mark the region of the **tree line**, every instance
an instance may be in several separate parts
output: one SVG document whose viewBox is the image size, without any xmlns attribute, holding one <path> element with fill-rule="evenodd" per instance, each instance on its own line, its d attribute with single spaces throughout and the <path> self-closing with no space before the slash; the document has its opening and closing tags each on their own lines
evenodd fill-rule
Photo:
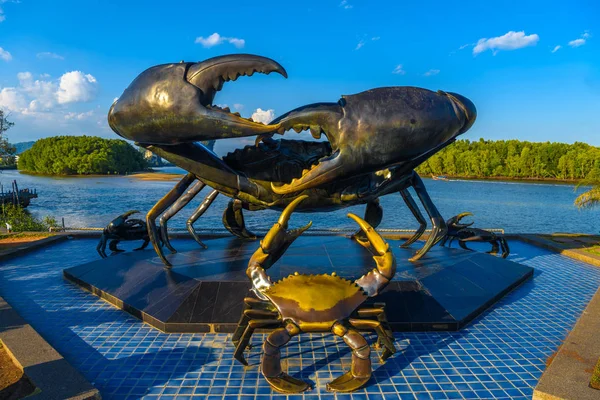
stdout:
<svg viewBox="0 0 600 400">
<path fill-rule="evenodd" d="M 15 156 L 16 148 L 9 143 L 7 138 L 4 136 L 5 132 L 9 130 L 15 123 L 8 121 L 8 115 L 0 108 L 0 166 L 7 166 L 14 165 L 15 161 Z"/>
<path fill-rule="evenodd" d="M 490 178 L 545 179 L 572 180 L 583 180 L 594 182 L 600 180 L 600 148 L 579 142 L 572 144 L 545 142 L 540 143 L 515 140 L 502 140 L 496 141 L 480 139 L 479 141 L 459 140 L 431 157 L 417 168 L 417 172 L 423 175 L 443 175 L 455 177 Z"/>
<path fill-rule="evenodd" d="M 126 174 L 147 169 L 147 164 L 142 154 L 127 142 L 121 139 L 106 139 L 90 136 L 58 136 L 38 140 L 32 147 L 21 154 L 18 161 L 18 168 L 26 172 L 55 175 L 119 174 Z"/>
</svg>

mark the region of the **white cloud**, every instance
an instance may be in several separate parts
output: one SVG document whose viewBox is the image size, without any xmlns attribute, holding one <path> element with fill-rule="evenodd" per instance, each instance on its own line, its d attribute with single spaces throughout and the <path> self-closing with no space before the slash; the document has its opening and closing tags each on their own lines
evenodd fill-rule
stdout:
<svg viewBox="0 0 600 400">
<path fill-rule="evenodd" d="M 587 39 L 591 38 L 590 32 L 586 31 L 577 39 L 573 40 L 572 40 L 568 42 L 568 45 L 574 48 L 582 46 L 587 43 Z"/>
<path fill-rule="evenodd" d="M 97 82 L 93 76 L 79 71 L 72 71 L 63 75 L 57 80 L 34 79 L 32 72 L 18 72 L 19 85 L 15 87 L 7 87 L 2 90 L 0 97 L 0 106 L 22 115 L 50 118 L 56 113 L 62 115 L 66 111 L 56 107 L 62 104 L 88 101 L 94 98 L 97 88 Z"/>
<path fill-rule="evenodd" d="M 1 47 L 0 48 L 0 59 L 5 61 L 7 62 L 12 60 L 12 56 L 11 53 L 5 50 Z M 1 18 L 1 13 L 0 16 Z"/>
<path fill-rule="evenodd" d="M 431 69 L 423 74 L 425 75 L 423 76 L 429 77 L 427 76 L 432 76 L 436 75 L 440 73 L 440 70 L 438 69 Z"/>
<path fill-rule="evenodd" d="M 251 118 L 256 122 L 261 122 L 265 124 L 267 124 L 275 118 L 275 113 L 273 109 L 263 110 L 261 108 L 257 108 L 255 112 L 252 114 Z"/>
<path fill-rule="evenodd" d="M 404 65 L 400 64 L 395 67 L 395 69 L 391 72 L 394 74 L 398 74 L 403 75 L 407 72 L 403 70 L 403 66 Z"/>
<path fill-rule="evenodd" d="M 473 54 L 475 55 L 491 49 L 494 55 L 500 50 L 514 50 L 530 46 L 535 46 L 539 40 L 539 36 L 537 34 L 525 35 L 524 31 L 517 32 L 511 31 L 502 36 L 491 38 L 485 38 L 479 39 L 473 50 Z"/>
<path fill-rule="evenodd" d="M 6 20 L 6 17 L 2 8 L 1 6 L 0 8 L 0 23 Z M 0 4 L 5 3 L 9 3 L 7 2 L 14 3 L 18 3 L 21 1 L 19 0 L 0 0 Z"/>
<path fill-rule="evenodd" d="M 86 102 L 92 100 L 95 96 L 97 89 L 97 81 L 92 75 L 84 73 L 80 71 L 72 71 L 64 74 L 60 79 L 59 89 L 56 93 L 58 101 L 61 104 L 76 102 Z"/>
<path fill-rule="evenodd" d="M 358 43 L 355 49 L 355 50 L 359 50 L 360 49 L 367 43 L 368 39 L 361 39 Z M 380 37 L 378 36 L 374 36 L 376 37 L 371 37 L 370 41 L 376 41 L 380 40 Z"/>
<path fill-rule="evenodd" d="M 64 60 L 64 57 L 55 53 L 49 52 L 41 52 L 36 55 L 38 59 L 51 59 Z"/>
<path fill-rule="evenodd" d="M 25 98 L 17 89 L 12 87 L 4 88 L 0 91 L 0 108 L 6 109 L 13 112 L 21 112 L 27 107 L 27 103 Z"/>
<path fill-rule="evenodd" d="M 67 120 L 79 120 L 79 121 L 87 119 L 93 116 L 94 114 L 94 110 L 92 110 L 85 112 L 81 113 L 71 112 L 65 114 L 64 119 Z"/>
<path fill-rule="evenodd" d="M 57 85 L 55 82 L 42 80 L 33 80 L 33 75 L 29 72 L 21 72 L 17 74 L 20 84 L 20 90 L 34 100 L 29 103 L 29 109 L 32 111 L 46 111 L 52 108 L 56 105 L 56 97 Z"/>
<path fill-rule="evenodd" d="M 555 53 L 556 52 L 563 47 L 559 45 L 558 45 L 556 46 L 555 46 L 551 52 L 551 53 Z"/>
<path fill-rule="evenodd" d="M 345 9 L 352 9 L 353 7 L 353 6 L 349 4 L 347 0 L 342 0 L 339 5 L 339 7 L 341 7 Z"/>
<path fill-rule="evenodd" d="M 579 47 L 585 44 L 586 42 L 586 40 L 582 38 L 577 39 L 573 40 L 568 43 L 569 45 L 570 46 L 576 48 L 574 47 Z"/>
<path fill-rule="evenodd" d="M 238 48 L 243 48 L 245 44 L 245 40 L 233 37 L 228 37 L 222 36 L 216 32 L 211 35 L 207 37 L 198 37 L 195 39 L 195 43 L 200 44 L 207 48 L 222 44 L 222 43 L 227 42 L 233 45 Z"/>
<path fill-rule="evenodd" d="M 233 103 L 233 108 L 238 111 L 240 111 L 244 109 L 244 105 L 243 104 L 235 103 L 234 105 Z"/>
</svg>

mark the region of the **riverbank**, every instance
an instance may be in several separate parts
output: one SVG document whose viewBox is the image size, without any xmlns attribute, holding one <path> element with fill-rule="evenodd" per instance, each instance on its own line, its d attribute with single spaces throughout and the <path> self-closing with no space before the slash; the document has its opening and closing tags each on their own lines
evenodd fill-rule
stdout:
<svg viewBox="0 0 600 400">
<path fill-rule="evenodd" d="M 489 181 L 508 182 L 531 183 L 566 184 L 564 185 L 577 185 L 583 180 L 577 179 L 572 180 L 568 179 L 546 178 L 541 177 L 537 178 L 501 177 L 503 176 L 495 177 L 487 177 L 451 175 L 442 175 L 450 181 L 455 180 L 480 181 Z M 423 175 L 420 177 L 426 178 L 430 178 L 431 176 Z"/>
<path fill-rule="evenodd" d="M 183 174 L 172 173 L 154 172 L 145 172 L 143 173 L 139 173 L 128 175 L 130 177 L 144 181 L 167 181 L 180 180 L 183 176 Z"/>
<path fill-rule="evenodd" d="M 144 181 L 171 181 L 181 179 L 186 171 L 178 167 L 156 167 L 148 170 L 140 171 L 136 171 L 129 174 L 99 174 L 77 175 L 59 175 L 45 174 L 21 170 L 18 170 L 20 174 L 43 177 L 54 178 L 87 178 L 110 177 L 132 177 Z M 526 178 L 496 176 L 498 177 L 465 176 L 457 175 L 443 175 L 450 181 L 462 180 L 469 181 L 512 182 L 517 183 L 546 184 L 578 185 L 582 180 L 576 179 L 539 178 L 532 177 Z M 432 175 L 426 175 L 422 174 L 421 177 L 427 179 L 431 179 Z M 164 172 L 158 169 L 165 169 L 171 172 Z"/>
<path fill-rule="evenodd" d="M 123 174 L 51 174 L 41 173 L 24 170 L 17 170 L 19 174 L 45 178 L 53 178 L 57 179 L 68 178 L 86 178 L 125 177 L 132 176 L 138 174 L 153 174 L 152 170 L 135 171 L 131 173 Z"/>
</svg>

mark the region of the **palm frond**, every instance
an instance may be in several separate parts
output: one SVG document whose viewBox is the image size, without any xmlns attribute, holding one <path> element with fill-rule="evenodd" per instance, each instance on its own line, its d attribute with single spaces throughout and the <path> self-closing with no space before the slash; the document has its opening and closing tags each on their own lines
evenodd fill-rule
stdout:
<svg viewBox="0 0 600 400">
<path fill-rule="evenodd" d="M 588 191 L 578 196 L 575 200 L 575 204 L 578 208 L 582 209 L 591 208 L 600 205 L 600 186 L 596 186 Z"/>
</svg>

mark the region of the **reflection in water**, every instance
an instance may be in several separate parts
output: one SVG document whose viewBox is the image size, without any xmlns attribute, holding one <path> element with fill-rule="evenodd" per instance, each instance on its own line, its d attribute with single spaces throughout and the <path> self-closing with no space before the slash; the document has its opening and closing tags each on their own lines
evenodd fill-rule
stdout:
<svg viewBox="0 0 600 400">
<path fill-rule="evenodd" d="M 434 201 L 443 215 L 447 218 L 464 211 L 474 212 L 476 225 L 483 228 L 503 228 L 508 232 L 569 232 L 598 233 L 595 211 L 578 211 L 572 203 L 577 195 L 572 185 L 485 181 L 437 181 L 426 179 L 425 183 Z M 92 177 L 60 178 L 33 176 L 21 174 L 17 171 L 4 171 L 0 176 L 0 183 L 6 186 L 15 178 L 21 188 L 36 188 L 40 197 L 33 200 L 28 209 L 38 216 L 52 215 L 58 219 L 64 218 L 66 226 L 77 227 L 104 227 L 116 216 L 127 210 L 136 209 L 145 213 L 171 188 L 175 185 L 176 181 L 142 181 L 128 176 L 112 177 Z M 417 223 L 406 208 L 399 195 L 389 195 L 381 199 L 384 210 L 384 221 L 381 227 L 412 229 L 417 228 Z M 315 227 L 322 228 L 332 227 L 355 229 L 346 217 L 348 211 L 363 215 L 364 206 L 356 206 L 327 214 L 318 219 L 315 215 L 296 213 L 294 223 L 300 226 L 312 219 Z M 220 195 L 208 210 L 195 224 L 196 228 L 222 228 L 221 217 L 229 198 Z M 256 212 L 245 212 L 248 229 L 268 228 L 277 220 L 278 212 L 267 210 Z M 170 221 L 169 226 L 175 228 L 184 228 L 186 219 L 209 191 L 205 189 L 195 200 Z M 166 167 L 163 172 L 183 172 L 180 168 Z"/>
</svg>

